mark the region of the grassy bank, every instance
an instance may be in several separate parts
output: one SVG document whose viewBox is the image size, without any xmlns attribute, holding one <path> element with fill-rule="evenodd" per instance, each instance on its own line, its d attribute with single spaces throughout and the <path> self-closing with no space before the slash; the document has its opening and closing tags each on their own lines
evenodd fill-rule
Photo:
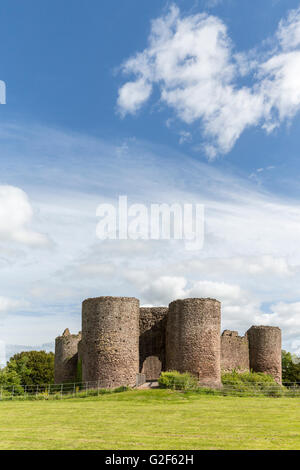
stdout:
<svg viewBox="0 0 300 470">
<path fill-rule="evenodd" d="M 300 399 L 256 397 L 244 398 L 200 395 L 192 392 L 184 393 L 165 390 L 141 390 L 112 394 L 102 395 L 98 397 L 77 398 L 59 401 L 0 401 L 0 449 L 176 449 L 300 449 Z"/>
</svg>

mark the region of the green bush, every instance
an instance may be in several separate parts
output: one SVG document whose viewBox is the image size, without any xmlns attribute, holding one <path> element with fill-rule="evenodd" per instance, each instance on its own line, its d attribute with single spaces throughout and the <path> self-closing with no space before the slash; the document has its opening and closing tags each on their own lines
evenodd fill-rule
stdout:
<svg viewBox="0 0 300 470">
<path fill-rule="evenodd" d="M 54 354 L 51 352 L 48 353 L 44 351 L 26 351 L 15 354 L 9 361 L 5 369 L 9 373 L 16 373 L 19 378 L 19 383 L 22 385 L 37 385 L 53 383 L 54 381 Z"/>
<path fill-rule="evenodd" d="M 282 353 L 282 378 L 283 382 L 300 382 L 300 358 L 295 355 L 290 353 L 283 350 Z"/>
<path fill-rule="evenodd" d="M 282 396 L 285 392 L 285 388 L 280 385 L 269 375 L 263 373 L 245 372 L 241 373 L 234 370 L 234 371 L 222 374 L 223 394 L 250 396 L 256 395 L 275 396 Z"/>
<path fill-rule="evenodd" d="M 126 386 L 120 386 L 118 387 L 113 389 L 113 393 L 119 393 L 123 392 L 131 390 L 130 389 L 130 387 Z"/>
<path fill-rule="evenodd" d="M 188 373 L 180 373 L 176 371 L 171 371 L 167 372 L 162 372 L 158 380 L 159 386 L 162 388 L 166 388 L 176 390 L 189 390 L 198 388 L 198 383 L 197 378 L 192 375 Z"/>
<path fill-rule="evenodd" d="M 280 385 L 270 376 L 264 373 L 244 372 L 242 373 L 234 370 L 234 371 L 222 374 L 222 380 L 223 388 L 219 389 L 213 389 L 201 387 L 199 385 L 196 377 L 188 373 L 180 373 L 176 371 L 162 372 L 158 382 L 160 387 L 174 390 L 193 391 L 207 395 L 208 394 L 216 394 L 242 396 L 248 396 L 259 395 L 279 397 L 286 394 L 286 389 Z"/>
<path fill-rule="evenodd" d="M 6 396 L 15 395 L 22 395 L 23 393 L 23 388 L 21 385 L 19 376 L 15 370 L 7 370 L 7 368 L 3 368 L 5 369 L 0 369 L 0 389 L 1 399 Z"/>
</svg>

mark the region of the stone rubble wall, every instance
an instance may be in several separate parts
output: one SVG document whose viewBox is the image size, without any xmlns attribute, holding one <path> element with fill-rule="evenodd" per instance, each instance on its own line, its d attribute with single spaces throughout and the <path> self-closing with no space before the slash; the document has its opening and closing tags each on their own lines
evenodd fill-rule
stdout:
<svg viewBox="0 0 300 470">
<path fill-rule="evenodd" d="M 247 336 L 242 337 L 238 335 L 238 332 L 234 331 L 226 330 L 222 333 L 221 340 L 221 371 L 230 371 L 234 370 L 243 371 L 250 371 L 249 354 L 249 347 L 248 340 Z"/>
<path fill-rule="evenodd" d="M 282 350 L 281 341 L 281 331 L 279 327 L 263 326 L 253 326 L 246 332 L 249 344 L 250 369 L 256 372 L 262 372 L 271 375 L 278 383 L 282 383 L 282 371 L 281 348 Z"/>
<path fill-rule="evenodd" d="M 57 337 L 55 341 L 55 377 L 54 379 L 56 384 L 71 382 L 75 382 L 77 375 L 78 348 L 78 344 L 81 340 L 81 333 L 74 335 L 70 334 L 69 330 L 67 328 L 61 336 Z"/>
<path fill-rule="evenodd" d="M 221 305 L 219 301 L 207 298 L 203 299 L 199 298 L 177 300 L 170 303 L 169 307 L 139 307 L 139 301 L 131 297 L 100 297 L 85 300 L 82 305 L 82 333 L 71 335 L 68 329 L 55 341 L 55 383 L 78 382 L 78 373 L 80 368 L 80 381 L 98 383 L 98 387 L 107 388 L 136 385 L 138 374 L 145 376 L 147 381 L 156 381 L 163 370 L 176 370 L 180 372 L 190 372 L 198 378 L 200 385 L 214 387 L 221 387 L 221 370 L 228 371 L 232 370 L 262 372 L 272 375 L 277 382 L 281 384 L 281 331 L 278 327 L 260 326 L 252 326 L 242 338 L 236 331 L 225 330 L 220 336 L 221 314 Z"/>
<path fill-rule="evenodd" d="M 191 299 L 178 300 L 170 303 L 167 321 L 166 338 L 166 370 L 176 370 L 180 372 L 189 372 L 197 377 L 201 385 L 212 387 L 221 387 L 220 348 L 221 306 L 219 301 L 212 299 L 189 298 Z"/>
<path fill-rule="evenodd" d="M 164 307 L 156 307 L 146 308 L 140 308 L 140 321 L 139 319 L 140 326 L 139 349 L 139 366 L 140 372 L 146 375 L 146 380 L 157 380 L 162 370 L 165 370 L 165 333 L 168 308 Z"/>
<path fill-rule="evenodd" d="M 134 298 L 122 297 L 100 297 L 84 300 L 82 307 L 82 380 L 85 382 L 98 382 L 100 388 L 113 388 L 121 386 L 134 386 L 136 383 L 136 375 L 139 371 L 139 300 Z"/>
</svg>

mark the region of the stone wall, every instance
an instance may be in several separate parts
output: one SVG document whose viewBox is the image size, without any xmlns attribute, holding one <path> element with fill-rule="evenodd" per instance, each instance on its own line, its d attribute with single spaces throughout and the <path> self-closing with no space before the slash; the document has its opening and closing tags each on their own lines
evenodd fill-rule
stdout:
<svg viewBox="0 0 300 470">
<path fill-rule="evenodd" d="M 77 375 L 78 348 L 78 344 L 81 339 L 81 332 L 77 335 L 71 335 L 68 328 L 66 329 L 62 336 L 57 337 L 55 341 L 55 365 L 54 367 L 55 383 L 58 384 L 69 382 L 75 382 Z"/>
<path fill-rule="evenodd" d="M 247 336 L 242 337 L 238 335 L 238 332 L 234 331 L 226 330 L 222 333 L 221 340 L 221 371 L 231 371 L 234 369 L 241 371 L 250 371 L 249 356 L 249 347 L 248 340 Z"/>
<path fill-rule="evenodd" d="M 67 328 L 55 341 L 55 383 L 82 381 L 97 383 L 98 387 L 109 388 L 121 386 L 136 386 L 137 373 L 149 380 L 157 380 L 163 370 L 176 370 L 180 372 L 189 372 L 197 377 L 201 385 L 213 387 L 221 387 L 221 370 L 228 371 L 235 369 L 242 371 L 251 369 L 256 372 L 262 372 L 272 375 L 277 382 L 281 384 L 281 331 L 278 327 L 252 326 L 243 338 L 235 331 L 225 330 L 220 337 L 221 305 L 217 300 L 196 298 L 179 300 L 170 303 L 169 308 L 165 307 L 139 308 L 139 302 L 136 298 L 122 297 L 99 297 L 83 301 L 82 308 L 82 334 L 71 335 Z"/>
<path fill-rule="evenodd" d="M 190 298 L 191 299 L 178 300 L 170 303 L 167 321 L 166 336 L 166 366 L 167 370 L 176 370 L 180 372 L 189 372 L 197 377 L 200 384 L 206 386 L 217 387 L 221 386 L 220 349 L 221 303 L 214 299 L 210 299 Z"/>
<path fill-rule="evenodd" d="M 153 307 L 151 308 L 140 308 L 140 321 L 139 356 L 139 364 L 140 372 L 146 375 L 146 380 L 157 380 L 162 370 L 165 370 L 165 336 L 166 320 L 168 311 L 168 307 Z"/>
<path fill-rule="evenodd" d="M 282 370 L 281 347 L 281 331 L 279 327 L 261 326 L 252 326 L 247 332 L 248 342 L 249 340 L 249 346 L 250 368 L 255 372 L 263 372 L 271 375 L 278 383 L 282 383 Z"/>
<path fill-rule="evenodd" d="M 136 298 L 120 297 L 99 297 L 85 300 L 82 305 L 82 377 L 83 381 L 92 382 L 97 381 L 100 388 L 112 388 L 122 386 L 135 386 L 136 382 L 136 375 L 139 371 L 139 302 Z"/>
</svg>

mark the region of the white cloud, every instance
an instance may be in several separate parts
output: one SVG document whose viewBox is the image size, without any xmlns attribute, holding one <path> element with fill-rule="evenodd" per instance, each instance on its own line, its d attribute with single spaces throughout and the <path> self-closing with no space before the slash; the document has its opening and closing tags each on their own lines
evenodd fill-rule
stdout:
<svg viewBox="0 0 300 470">
<path fill-rule="evenodd" d="M 293 340 L 295 341 L 291 341 L 291 350 L 295 352 L 293 353 L 299 356 L 298 357 L 294 357 L 294 361 L 298 364 L 299 364 L 300 350 L 300 340 Z"/>
<path fill-rule="evenodd" d="M 300 332 L 300 302 L 289 303 L 283 302 L 279 302 L 279 303 L 272 305 L 271 308 L 272 313 L 268 314 L 262 314 L 261 317 L 264 321 L 270 324 L 275 322 L 285 328 L 286 333 L 294 334 L 296 327 Z"/>
<path fill-rule="evenodd" d="M 180 145 L 185 143 L 186 142 L 190 142 L 192 137 L 191 133 L 186 131 L 180 131 L 179 133 L 180 137 L 179 142 Z"/>
<path fill-rule="evenodd" d="M 44 235 L 36 231 L 32 230 L 27 226 L 32 222 L 33 216 L 33 209 L 25 192 L 18 187 L 10 186 L 0 186 L 0 241 L 12 241 L 26 245 L 33 246 L 44 246 L 49 243 L 49 239 Z"/>
<path fill-rule="evenodd" d="M 258 315 L 263 315 L 260 306 L 260 302 L 256 299 L 248 292 L 244 290 L 237 284 L 233 284 L 222 282 L 216 282 L 204 280 L 189 280 L 185 277 L 167 276 L 162 276 L 150 281 L 150 274 L 149 274 L 147 286 L 142 292 L 142 303 L 148 303 L 152 305 L 167 305 L 174 300 L 184 298 L 206 298 L 208 297 L 218 299 L 222 304 L 222 322 L 223 328 L 236 329 L 242 334 L 253 324 Z"/>
<path fill-rule="evenodd" d="M 270 306 L 270 313 L 265 313 L 262 308 L 262 303 L 251 292 L 241 288 L 238 284 L 233 284 L 222 282 L 216 282 L 204 280 L 190 281 L 185 277 L 167 276 L 163 276 L 149 282 L 148 286 L 143 292 L 143 301 L 147 302 L 152 305 L 168 305 L 170 301 L 181 298 L 187 298 L 194 297 L 215 298 L 221 302 L 222 314 L 222 329 L 231 329 L 238 330 L 242 335 L 253 325 L 264 325 L 277 326 L 282 329 L 283 335 L 284 347 L 295 352 L 299 352 L 300 318 L 300 302 L 279 302 Z"/>
<path fill-rule="evenodd" d="M 51 342 L 59 335 L 61 335 L 65 328 L 68 327 L 72 333 L 77 333 L 81 328 L 80 315 L 70 315 L 67 311 L 63 314 L 31 315 L 26 315 L 25 322 L 20 315 L 12 314 L 8 315 L 4 323 L 0 325 L 1 327 L 1 338 L 4 338 L 6 344 L 21 345 L 33 345 Z"/>
<path fill-rule="evenodd" d="M 0 296 L 0 313 L 6 313 L 10 311 L 14 311 L 20 309 L 24 307 L 28 307 L 28 303 L 27 302 Z"/>
<path fill-rule="evenodd" d="M 198 14 L 187 16 L 180 15 L 180 9 L 173 5 L 166 15 L 153 21 L 148 46 L 143 52 L 137 54 L 124 63 L 122 71 L 135 75 L 138 79 L 125 83 L 119 90 L 118 107 L 123 116 L 127 113 L 134 114 L 150 97 L 153 85 L 158 85 L 161 95 L 161 101 L 173 109 L 178 117 L 187 124 L 200 123 L 206 143 L 203 147 L 209 158 L 214 158 L 219 153 L 226 153 L 230 151 L 241 134 L 250 126 L 260 126 L 270 132 L 285 120 L 293 117 L 300 108 L 300 86 L 299 82 L 300 66 L 300 9 L 290 12 L 287 21 L 281 21 L 274 39 L 276 46 L 267 56 L 257 53 L 253 60 L 253 51 L 249 52 L 235 53 L 224 22 L 212 15 Z M 238 78 L 248 74 L 254 77 L 252 86 L 241 86 Z"/>
<path fill-rule="evenodd" d="M 192 288 L 187 291 L 187 295 L 190 297 L 205 297 L 215 298 L 224 302 L 233 301 L 239 300 L 242 295 L 242 291 L 238 285 L 233 285 L 222 282 L 202 281 L 198 281 L 193 284 Z"/>
<path fill-rule="evenodd" d="M 167 305 L 173 300 L 185 297 L 185 291 L 184 289 L 187 283 L 186 279 L 182 277 L 163 276 L 149 283 L 148 285 L 142 292 L 143 299 L 147 302 L 147 301 L 157 305 Z"/>
<path fill-rule="evenodd" d="M 249 181 L 222 173 L 211 165 L 191 160 L 181 153 L 176 166 L 169 164 L 174 154 L 165 147 L 161 149 L 144 142 L 128 141 L 128 151 L 120 159 L 116 158 L 115 142 L 109 145 L 97 140 L 78 135 L 59 135 L 46 128 L 41 136 L 30 129 L 29 141 L 33 143 L 33 149 L 27 142 L 27 137 L 21 140 L 19 155 L 23 156 L 25 147 L 29 155 L 36 153 L 36 161 L 50 148 L 52 154 L 63 155 L 54 173 L 39 166 L 33 182 L 27 179 L 26 168 L 21 172 L 24 183 L 35 201 L 39 201 L 40 216 L 31 220 L 34 225 L 38 221 L 41 232 L 49 232 L 56 241 L 55 251 L 26 250 L 13 244 L 13 254 L 6 249 L 0 253 L 1 280 L 1 294 L 9 299 L 24 298 L 30 302 L 30 314 L 26 308 L 26 315 L 9 313 L 1 316 L 0 339 L 16 344 L 34 344 L 50 341 L 68 325 L 75 331 L 80 329 L 80 306 L 83 299 L 100 295 L 131 295 L 141 299 L 144 304 L 166 305 L 174 299 L 192 296 L 211 296 L 222 300 L 222 328 L 236 329 L 242 334 L 253 324 L 267 324 L 282 326 L 284 346 L 287 350 L 297 351 L 300 334 L 297 312 L 288 307 L 299 302 L 300 263 L 299 245 L 300 231 L 300 217 L 299 200 L 288 199 L 263 192 Z M 100 202 L 117 203 L 117 194 L 128 194 L 130 203 L 177 202 L 204 203 L 206 230 L 204 249 L 196 253 L 185 252 L 182 241 L 138 240 L 108 240 L 101 242 L 95 238 L 96 223 L 95 210 Z M 15 132 L 10 138 L 16 143 L 21 132 Z M 276 307 L 282 302 L 287 305 L 283 314 L 283 307 Z M 42 182 L 43 187 L 36 187 L 37 181 Z M 49 186 L 56 188 L 55 195 Z"/>
<path fill-rule="evenodd" d="M 281 20 L 278 29 L 277 33 L 277 37 L 283 49 L 283 50 L 287 51 L 297 47 L 300 45 L 300 8 L 290 11 L 286 20 Z"/>
<path fill-rule="evenodd" d="M 255 320 L 256 324 L 261 324 L 281 327 L 283 334 L 284 348 L 299 354 L 300 352 L 299 342 L 300 330 L 300 302 L 278 302 L 270 307 L 271 313 L 265 313 L 261 312 L 257 314 Z"/>
<path fill-rule="evenodd" d="M 97 277 L 102 275 L 103 276 L 111 276 L 113 275 L 115 271 L 115 266 L 110 263 L 94 263 L 88 264 L 90 263 L 85 263 L 81 265 L 80 265 L 78 269 L 79 274 L 85 276 L 95 276 Z"/>
<path fill-rule="evenodd" d="M 246 267 L 245 265 L 245 269 L 251 274 L 270 273 L 281 276 L 290 276 L 293 272 L 292 267 L 288 265 L 286 258 L 275 258 L 271 256 L 266 255 L 257 260 L 249 260 Z"/>
<path fill-rule="evenodd" d="M 150 96 L 152 89 L 151 85 L 142 79 L 135 82 L 129 82 L 124 85 L 119 91 L 118 101 L 118 105 L 121 111 L 121 114 L 125 114 L 123 110 L 126 108 L 127 112 L 133 113 L 137 112 Z"/>
<path fill-rule="evenodd" d="M 236 303 L 234 302 L 244 303 L 247 298 L 246 293 L 241 289 L 239 285 L 222 282 L 215 282 L 203 280 L 191 281 L 188 287 L 188 281 L 185 277 L 167 276 L 162 276 L 152 281 L 148 279 L 147 287 L 143 290 L 142 294 L 144 300 L 156 304 L 168 305 L 169 302 L 177 299 L 193 297 L 200 298 L 215 298 L 225 303 Z"/>
<path fill-rule="evenodd" d="M 288 278 L 296 273 L 296 268 L 289 264 L 286 258 L 282 257 L 276 257 L 267 255 L 256 257 L 251 256 L 247 257 L 233 257 L 223 258 L 219 257 L 215 258 L 197 259 L 192 259 L 183 263 L 179 263 L 172 268 L 177 272 L 184 272 L 187 270 L 192 273 L 201 273 L 202 276 L 206 272 L 212 273 L 217 272 L 219 276 L 228 277 L 229 273 L 234 276 L 242 277 L 245 276 L 249 279 L 249 274 L 258 277 L 272 275 L 273 283 L 275 277 L 284 278 Z"/>
</svg>

